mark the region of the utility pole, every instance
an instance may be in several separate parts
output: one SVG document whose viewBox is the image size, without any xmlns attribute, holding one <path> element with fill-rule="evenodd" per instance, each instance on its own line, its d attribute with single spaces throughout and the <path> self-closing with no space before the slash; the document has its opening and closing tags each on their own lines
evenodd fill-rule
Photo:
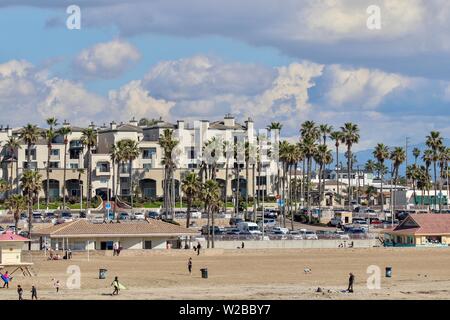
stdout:
<svg viewBox="0 0 450 320">
<path fill-rule="evenodd" d="M 410 137 L 406 137 L 405 140 L 405 156 L 406 154 L 405 161 L 405 174 L 406 182 L 406 186 L 409 186 L 408 179 L 406 175 L 406 173 L 408 166 L 408 150 L 410 139 Z"/>
</svg>

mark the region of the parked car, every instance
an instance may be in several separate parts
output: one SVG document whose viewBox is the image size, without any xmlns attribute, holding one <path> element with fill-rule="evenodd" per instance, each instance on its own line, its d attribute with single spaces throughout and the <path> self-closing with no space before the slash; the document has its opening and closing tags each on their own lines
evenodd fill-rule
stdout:
<svg viewBox="0 0 450 320">
<path fill-rule="evenodd" d="M 290 237 L 295 240 L 302 240 L 303 238 L 300 231 L 296 230 L 294 230 L 289 232 Z"/>
<path fill-rule="evenodd" d="M 249 232 L 253 235 L 260 235 L 263 233 L 259 230 L 259 226 L 255 223 L 251 222 L 241 222 L 237 224 L 237 229 L 238 227 L 240 231 L 244 231 Z"/>
<path fill-rule="evenodd" d="M 0 231 L 1 233 L 5 231 L 5 230 L 1 225 L 0 227 Z"/>
<path fill-rule="evenodd" d="M 331 219 L 328 224 L 330 226 L 341 227 L 342 225 L 342 219 L 338 217 L 335 217 L 331 218 Z"/>
<path fill-rule="evenodd" d="M 337 238 L 340 239 L 345 240 L 349 240 L 350 238 L 350 236 L 346 233 L 341 230 L 337 230 L 335 233 Z"/>
<path fill-rule="evenodd" d="M 27 220 L 28 218 L 28 213 L 22 212 L 20 215 L 20 220 Z"/>
<path fill-rule="evenodd" d="M 199 211 L 191 211 L 190 213 L 190 217 L 194 219 L 201 219 L 202 215 L 203 214 Z"/>
<path fill-rule="evenodd" d="M 313 231 L 309 230 L 301 230 L 301 232 L 303 239 L 310 240 L 318 240 L 318 238 L 317 234 Z"/>
<path fill-rule="evenodd" d="M 87 217 L 86 214 L 86 212 L 85 211 L 81 211 L 79 214 L 79 217 L 83 219 Z"/>
<path fill-rule="evenodd" d="M 266 219 L 265 217 L 264 222 L 264 227 L 267 228 L 271 228 L 276 226 L 276 220 L 274 219 Z M 261 221 L 258 221 L 258 225 L 262 228 L 263 224 L 263 220 L 259 220 Z"/>
<path fill-rule="evenodd" d="M 133 216 L 135 220 L 145 220 L 145 216 L 144 213 L 141 213 L 137 212 L 139 213 L 134 213 L 134 216 Z"/>
<path fill-rule="evenodd" d="M 283 234 L 287 234 L 289 233 L 289 229 L 288 228 L 278 227 L 273 227 L 272 226 L 271 231 L 279 231 L 283 233 Z"/>
<path fill-rule="evenodd" d="M 219 226 L 214 226 L 214 229 L 213 228 L 212 226 L 209 226 L 210 234 L 212 234 L 213 230 L 215 235 L 222 234 L 222 230 L 223 231 Z M 202 227 L 202 233 L 203 235 L 207 235 L 208 233 L 208 226 L 206 225 Z"/>
<path fill-rule="evenodd" d="M 129 214 L 125 212 L 121 212 L 119 215 L 119 220 L 130 220 L 130 216 Z"/>
<path fill-rule="evenodd" d="M 36 222 L 43 222 L 44 219 L 43 218 L 42 214 L 39 212 L 33 212 L 32 217 L 33 215 L 33 221 Z"/>
<path fill-rule="evenodd" d="M 234 218 L 230 218 L 229 224 L 231 225 L 229 226 L 235 226 L 239 223 L 244 222 L 244 220 L 240 218 L 236 218 L 232 217 Z"/>
<path fill-rule="evenodd" d="M 23 237 L 28 238 L 29 234 L 29 232 L 27 231 L 21 231 L 20 230 L 19 235 Z"/>
<path fill-rule="evenodd" d="M 225 228 L 224 230 L 224 234 L 227 235 L 238 235 L 240 234 L 240 230 L 237 228 Z"/>
<path fill-rule="evenodd" d="M 148 211 L 146 215 L 149 218 L 153 219 L 157 219 L 159 217 L 159 213 L 155 211 Z"/>
<path fill-rule="evenodd" d="M 73 217 L 71 213 L 70 212 L 64 211 L 65 212 L 61 212 L 60 217 L 60 219 L 64 222 L 71 222 L 73 221 Z"/>
</svg>

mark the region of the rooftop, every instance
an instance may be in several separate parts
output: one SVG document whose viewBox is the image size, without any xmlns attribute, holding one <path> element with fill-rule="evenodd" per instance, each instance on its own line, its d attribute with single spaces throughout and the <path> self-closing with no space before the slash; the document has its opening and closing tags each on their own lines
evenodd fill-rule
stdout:
<svg viewBox="0 0 450 320">
<path fill-rule="evenodd" d="M 0 242 L 17 242 L 24 241 L 28 241 L 30 240 L 26 238 L 16 234 L 11 231 L 6 231 L 5 233 L 1 234 L 0 235 Z"/>
<path fill-rule="evenodd" d="M 86 237 L 103 235 L 128 237 L 135 236 L 170 236 L 193 235 L 197 233 L 197 232 L 177 225 L 153 219 L 149 219 L 141 222 L 132 222 L 116 223 L 118 222 L 96 224 L 83 220 L 79 220 L 51 226 L 40 230 L 34 233 L 34 235 L 43 236 L 49 236 L 54 238 L 69 237 Z"/>
<path fill-rule="evenodd" d="M 406 219 L 390 232 L 394 234 L 411 234 L 420 235 L 424 234 L 431 235 L 450 234 L 450 214 L 430 214 L 410 214 Z"/>
</svg>

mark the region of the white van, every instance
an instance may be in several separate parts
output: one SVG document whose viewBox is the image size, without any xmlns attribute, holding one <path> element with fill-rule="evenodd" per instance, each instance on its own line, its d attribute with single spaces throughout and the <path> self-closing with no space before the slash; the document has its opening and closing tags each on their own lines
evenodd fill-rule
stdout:
<svg viewBox="0 0 450 320">
<path fill-rule="evenodd" d="M 254 235 L 260 235 L 263 233 L 259 230 L 259 226 L 255 223 L 251 222 L 240 222 L 237 224 L 237 228 L 241 231 L 246 232 L 248 232 Z"/>
</svg>

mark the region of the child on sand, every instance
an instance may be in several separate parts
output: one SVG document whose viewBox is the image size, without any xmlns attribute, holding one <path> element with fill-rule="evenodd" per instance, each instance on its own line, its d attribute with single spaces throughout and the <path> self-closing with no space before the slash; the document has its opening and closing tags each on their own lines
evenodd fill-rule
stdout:
<svg viewBox="0 0 450 320">
<path fill-rule="evenodd" d="M 58 280 L 55 281 L 55 279 L 53 279 L 54 282 L 54 286 L 56 290 L 56 293 L 59 293 L 60 283 L 60 281 Z"/>
<path fill-rule="evenodd" d="M 192 258 L 190 257 L 188 261 L 188 269 L 190 275 L 192 272 Z"/>
<path fill-rule="evenodd" d="M 23 300 L 23 290 L 21 286 L 19 284 L 17 287 L 18 297 L 19 295 L 19 300 Z"/>
<path fill-rule="evenodd" d="M 118 295 L 119 293 L 119 283 L 117 275 L 111 285 L 112 286 L 114 286 L 114 290 L 112 294 L 113 295 Z"/>
<path fill-rule="evenodd" d="M 32 293 L 31 299 L 34 300 L 34 299 L 36 300 L 38 299 L 37 294 L 37 290 L 35 286 L 33 284 L 31 291 L 31 295 Z"/>
</svg>

